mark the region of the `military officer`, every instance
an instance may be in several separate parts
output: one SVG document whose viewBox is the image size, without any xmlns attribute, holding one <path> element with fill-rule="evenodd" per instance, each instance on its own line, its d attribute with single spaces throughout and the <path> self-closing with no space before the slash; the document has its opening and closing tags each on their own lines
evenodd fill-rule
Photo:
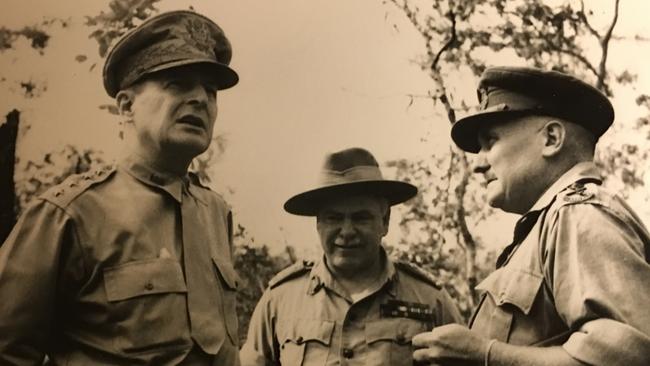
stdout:
<svg viewBox="0 0 650 366">
<path fill-rule="evenodd" d="M 596 89 L 572 76 L 558 72 L 527 68 L 497 67 L 486 70 L 478 86 L 481 111 L 458 121 L 452 128 L 452 139 L 462 150 L 477 154 L 475 172 L 486 176 L 488 204 L 504 211 L 522 215 L 515 228 L 513 241 L 498 258 L 496 270 L 476 287 L 485 292 L 468 329 L 460 326 L 441 327 L 415 337 L 412 343 L 421 348 L 415 352 L 415 359 L 446 365 L 646 365 L 650 365 L 650 237 L 642 222 L 620 197 L 603 188 L 601 178 L 593 162 L 596 142 L 614 121 L 614 110 L 608 99 Z"/>
<path fill-rule="evenodd" d="M 409 264 L 390 260 L 381 245 L 382 238 L 387 234 L 391 206 L 410 199 L 417 193 L 417 188 L 408 183 L 383 179 L 377 162 L 370 152 L 360 148 L 351 148 L 327 156 L 321 175 L 321 184 L 316 188 L 293 196 L 283 205 L 286 211 L 293 214 L 316 217 L 316 224 L 324 255 L 317 263 L 303 261 L 289 267 L 274 277 L 257 305 L 251 320 L 247 340 L 241 351 L 242 365 L 413 365 L 411 337 L 432 327 L 462 320 L 455 305 L 445 290 L 439 288 L 431 275 Z"/>
<path fill-rule="evenodd" d="M 193 158 L 209 147 L 217 114 L 217 91 L 236 85 L 239 76 L 230 68 L 231 46 L 222 29 L 210 19 L 191 11 L 173 11 L 151 18 L 121 39 L 109 53 L 103 70 L 104 86 L 109 96 L 115 98 L 120 113 L 127 121 L 124 127 L 124 156 L 116 166 L 73 177 L 47 192 L 25 211 L 0 251 L 0 364 L 37 365 L 46 357 L 55 365 L 238 365 L 238 333 L 235 311 L 236 276 L 231 259 L 231 212 L 221 197 L 200 184 L 187 170 Z"/>
</svg>

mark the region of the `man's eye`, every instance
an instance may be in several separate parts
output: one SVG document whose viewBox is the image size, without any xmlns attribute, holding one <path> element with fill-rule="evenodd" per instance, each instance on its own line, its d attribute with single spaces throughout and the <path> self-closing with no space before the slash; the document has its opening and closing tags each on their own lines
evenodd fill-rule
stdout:
<svg viewBox="0 0 650 366">
<path fill-rule="evenodd" d="M 328 223 L 333 223 L 337 222 L 341 220 L 341 217 L 337 215 L 323 215 L 320 217 L 320 221 Z"/>
<path fill-rule="evenodd" d="M 182 80 L 170 80 L 166 83 L 166 87 L 172 89 L 183 89 L 185 86 Z"/>
<path fill-rule="evenodd" d="M 204 86 L 204 89 L 209 96 L 215 98 L 216 98 L 217 92 L 218 90 L 216 86 L 212 85 L 208 85 Z"/>
</svg>

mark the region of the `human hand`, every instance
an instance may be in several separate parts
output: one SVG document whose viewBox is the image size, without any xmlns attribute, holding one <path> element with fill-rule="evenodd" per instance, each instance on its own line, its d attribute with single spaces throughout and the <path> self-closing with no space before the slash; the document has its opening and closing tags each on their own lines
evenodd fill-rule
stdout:
<svg viewBox="0 0 650 366">
<path fill-rule="evenodd" d="M 456 324 L 450 324 L 434 328 L 432 331 L 414 336 L 411 342 L 416 349 L 413 355 L 414 360 L 419 364 L 450 365 L 483 365 L 485 355 L 489 340 L 480 336 L 466 327 Z"/>
</svg>

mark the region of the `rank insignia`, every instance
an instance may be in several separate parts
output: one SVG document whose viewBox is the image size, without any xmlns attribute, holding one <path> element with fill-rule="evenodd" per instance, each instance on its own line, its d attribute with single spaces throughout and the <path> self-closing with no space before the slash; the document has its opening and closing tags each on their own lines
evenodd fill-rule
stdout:
<svg viewBox="0 0 650 366">
<path fill-rule="evenodd" d="M 397 300 L 390 300 L 386 303 L 380 305 L 380 314 L 381 318 L 398 317 L 408 318 L 425 322 L 435 323 L 435 317 L 434 310 L 431 306 L 426 304 L 406 302 Z"/>
<path fill-rule="evenodd" d="M 576 183 L 568 188 L 568 192 L 564 196 L 564 201 L 570 203 L 577 203 L 585 201 L 591 198 L 595 195 L 594 191 L 586 186 L 580 183 Z"/>
</svg>

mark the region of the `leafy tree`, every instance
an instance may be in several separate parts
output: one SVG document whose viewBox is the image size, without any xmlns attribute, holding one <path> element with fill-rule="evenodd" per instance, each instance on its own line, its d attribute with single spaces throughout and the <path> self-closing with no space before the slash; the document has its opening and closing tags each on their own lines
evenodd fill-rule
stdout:
<svg viewBox="0 0 650 366">
<path fill-rule="evenodd" d="M 271 255 L 266 245 L 259 246 L 254 244 L 254 239 L 250 238 L 246 230 L 242 225 L 238 225 L 233 236 L 235 248 L 235 268 L 240 278 L 240 286 L 237 295 L 237 312 L 240 332 L 239 337 L 242 346 L 246 339 L 246 332 L 249 326 L 251 316 L 257 303 L 268 284 L 269 280 L 278 272 L 292 263 L 296 260 L 291 247 L 287 247 L 285 253 L 278 255 Z"/>
<path fill-rule="evenodd" d="M 427 96 L 451 124 L 456 123 L 457 113 L 467 113 L 476 108 L 475 100 L 468 100 L 458 91 L 463 88 L 456 81 L 469 73 L 475 80 L 486 67 L 487 60 L 503 57 L 517 58 L 532 66 L 570 72 L 594 83 L 597 88 L 611 96 L 612 76 L 607 66 L 609 44 L 618 18 L 619 0 L 612 1 L 611 20 L 605 30 L 599 31 L 592 26 L 583 2 L 565 2 L 552 7 L 539 0 L 504 1 L 500 0 L 385 0 L 384 3 L 392 5 L 422 37 L 425 54 L 416 61 L 432 80 L 432 88 Z M 459 302 L 462 311 L 467 316 L 476 305 L 477 297 L 473 286 L 491 270 L 494 254 L 488 251 L 476 229 L 477 225 L 496 215 L 484 203 L 482 184 L 473 176 L 468 156 L 451 144 L 448 154 L 417 161 L 395 161 L 388 163 L 396 169 L 396 175 L 417 185 L 422 193 L 418 198 L 408 203 L 401 224 L 404 234 L 402 241 L 393 250 L 395 255 L 411 260 L 436 273 Z M 643 157 L 633 146 L 619 156 L 598 154 L 600 161 L 616 172 L 641 185 L 636 168 Z M 600 55 L 594 58 L 586 50 L 594 45 L 600 49 Z M 628 72 L 616 76 L 616 81 L 634 78 Z M 615 163 L 621 160 L 630 162 L 625 168 Z"/>
<path fill-rule="evenodd" d="M 81 150 L 71 145 L 68 145 L 59 150 L 45 154 L 40 161 L 28 161 L 25 165 L 24 171 L 17 175 L 16 180 L 16 192 L 19 209 L 23 208 L 36 197 L 51 187 L 61 183 L 69 176 L 73 174 L 80 174 L 88 171 L 92 169 L 96 169 L 106 164 L 102 153 L 91 149 L 85 149 Z"/>
</svg>

